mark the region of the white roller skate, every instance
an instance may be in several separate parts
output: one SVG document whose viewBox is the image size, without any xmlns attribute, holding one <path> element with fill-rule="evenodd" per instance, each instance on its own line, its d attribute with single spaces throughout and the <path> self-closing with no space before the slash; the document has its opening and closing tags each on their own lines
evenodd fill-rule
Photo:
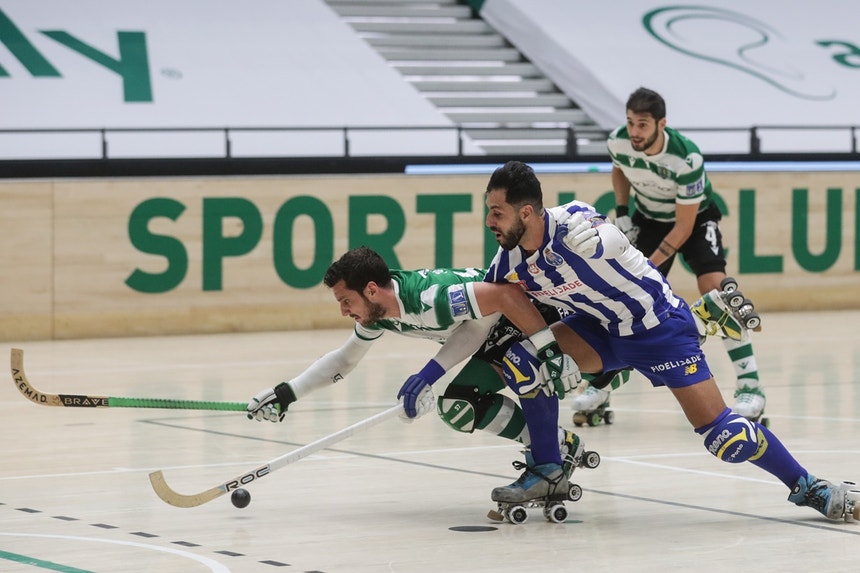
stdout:
<svg viewBox="0 0 860 573">
<path fill-rule="evenodd" d="M 761 331 L 761 320 L 759 316 L 754 310 L 754 304 L 739 291 L 737 282 L 734 278 L 726 277 L 721 281 L 719 290 L 714 289 L 706 293 L 691 306 L 692 313 L 703 322 L 707 334 L 723 336 L 736 340 L 740 340 L 744 329 L 755 331 Z"/>
<path fill-rule="evenodd" d="M 764 392 L 758 387 L 751 387 L 744 384 L 734 392 L 735 402 L 731 409 L 737 414 L 751 421 L 758 422 L 766 427 L 770 427 L 770 423 L 769 418 L 763 416 L 766 399 Z"/>
<path fill-rule="evenodd" d="M 590 384 L 582 393 L 574 397 L 571 406 L 574 411 L 573 418 L 573 422 L 578 428 L 587 423 L 590 426 L 597 426 L 602 419 L 606 424 L 612 424 L 614 421 L 614 412 L 608 409 L 610 405 L 610 391 L 597 388 Z"/>
<path fill-rule="evenodd" d="M 513 524 L 524 524 L 528 518 L 527 508 L 543 508 L 545 519 L 557 523 L 562 523 L 568 518 L 568 512 L 564 504 L 565 500 L 578 501 L 582 496 L 582 488 L 577 484 L 571 484 L 567 479 L 562 466 L 555 463 L 548 463 L 532 466 L 516 461 L 512 463 L 517 470 L 525 470 L 516 481 L 509 485 L 493 489 L 491 499 L 497 503 L 497 510 L 491 510 L 487 517 L 495 521 L 508 521 Z"/>
<path fill-rule="evenodd" d="M 853 482 L 844 481 L 838 486 L 826 480 L 818 479 L 810 474 L 800 478 L 793 488 L 788 500 L 799 506 L 806 506 L 814 508 L 829 519 L 834 520 L 856 521 L 860 519 L 860 486 Z"/>
</svg>

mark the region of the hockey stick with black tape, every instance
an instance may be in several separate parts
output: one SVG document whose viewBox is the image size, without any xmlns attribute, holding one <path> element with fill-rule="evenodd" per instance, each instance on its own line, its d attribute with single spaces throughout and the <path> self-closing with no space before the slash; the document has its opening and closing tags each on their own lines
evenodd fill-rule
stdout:
<svg viewBox="0 0 860 573">
<path fill-rule="evenodd" d="M 149 474 L 151 484 L 157 496 L 167 503 L 174 506 L 184 508 L 200 506 L 221 496 L 268 475 L 276 470 L 301 459 L 313 453 L 326 448 L 362 430 L 375 425 L 402 412 L 402 405 L 398 403 L 390 408 L 336 432 L 272 460 L 263 465 L 214 487 L 196 494 L 188 495 L 179 493 L 172 489 L 166 482 L 161 469 Z"/>
<path fill-rule="evenodd" d="M 146 408 L 235 411 L 246 411 L 248 403 L 238 402 L 204 401 L 151 398 L 140 398 L 69 394 L 53 394 L 42 392 L 34 388 L 29 382 L 23 369 L 23 350 L 12 348 L 11 353 L 11 369 L 13 381 L 21 394 L 30 401 L 36 404 L 47 406 L 96 408 L 103 407 Z"/>
</svg>

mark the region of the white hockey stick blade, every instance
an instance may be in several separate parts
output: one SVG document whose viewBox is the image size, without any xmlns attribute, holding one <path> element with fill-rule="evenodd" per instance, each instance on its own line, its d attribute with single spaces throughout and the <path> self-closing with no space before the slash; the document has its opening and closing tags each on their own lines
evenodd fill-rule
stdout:
<svg viewBox="0 0 860 573">
<path fill-rule="evenodd" d="M 326 448 L 360 431 L 371 427 L 402 412 L 402 405 L 398 403 L 390 408 L 295 450 L 272 460 L 265 464 L 217 486 L 199 493 L 190 495 L 178 493 L 168 485 L 161 470 L 156 471 L 149 474 L 150 481 L 154 491 L 164 502 L 177 507 L 186 508 L 200 506 L 236 489 L 243 487 L 258 479 L 264 477 L 274 471 L 301 459 L 313 453 Z"/>
</svg>

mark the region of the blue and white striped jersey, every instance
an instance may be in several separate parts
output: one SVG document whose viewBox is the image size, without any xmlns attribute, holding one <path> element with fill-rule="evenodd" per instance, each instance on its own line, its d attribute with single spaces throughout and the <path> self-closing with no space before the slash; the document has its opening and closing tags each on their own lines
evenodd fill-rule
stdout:
<svg viewBox="0 0 860 573">
<path fill-rule="evenodd" d="M 544 237 L 540 248 L 528 257 L 520 246 L 508 252 L 500 248 L 483 279 L 487 282 L 504 282 L 519 283 L 529 295 L 542 302 L 579 314 L 584 313 L 596 319 L 614 336 L 625 336 L 649 330 L 661 322 L 670 308 L 679 306 L 679 302 L 665 279 L 638 249 L 628 247 L 619 258 L 609 259 L 601 257 L 585 259 L 569 250 L 563 240 L 568 231 L 566 223 L 572 214 L 579 212 L 594 225 L 608 224 L 604 216 L 596 212 L 591 205 L 578 201 L 544 210 Z"/>
</svg>

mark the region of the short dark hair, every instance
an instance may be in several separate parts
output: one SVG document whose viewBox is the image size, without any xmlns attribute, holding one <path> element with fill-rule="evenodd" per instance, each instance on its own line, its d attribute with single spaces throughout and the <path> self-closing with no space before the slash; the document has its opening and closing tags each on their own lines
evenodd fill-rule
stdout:
<svg viewBox="0 0 860 573">
<path fill-rule="evenodd" d="M 517 208 L 529 203 L 539 214 L 543 209 L 541 185 L 533 169 L 525 163 L 517 161 L 509 161 L 494 171 L 487 185 L 486 194 L 497 189 L 502 189 L 506 191 L 506 201 Z"/>
<path fill-rule="evenodd" d="M 666 105 L 664 99 L 656 91 L 641 87 L 630 94 L 626 105 L 626 109 L 638 114 L 649 113 L 656 122 L 666 117 Z"/>
<path fill-rule="evenodd" d="M 342 279 L 348 289 L 362 293 L 369 282 L 373 281 L 381 287 L 387 287 L 391 280 L 391 272 L 384 260 L 378 253 L 365 246 L 361 246 L 348 251 L 337 260 L 332 263 L 325 273 L 323 281 L 326 286 L 331 288 Z"/>
</svg>

